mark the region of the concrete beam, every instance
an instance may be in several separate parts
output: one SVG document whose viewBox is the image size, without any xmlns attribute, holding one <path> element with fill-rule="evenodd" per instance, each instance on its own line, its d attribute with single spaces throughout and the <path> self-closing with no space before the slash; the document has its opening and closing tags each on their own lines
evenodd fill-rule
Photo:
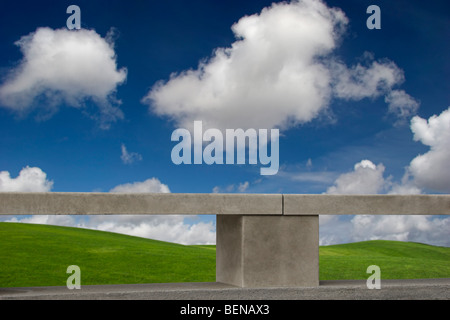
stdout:
<svg viewBox="0 0 450 320">
<path fill-rule="evenodd" d="M 83 215 L 88 214 L 97 215 L 120 214 L 181 214 L 242 215 L 349 215 L 357 214 L 418 215 L 450 215 L 450 195 L 337 195 L 257 194 L 185 194 L 163 193 L 129 194 L 105 193 L 0 193 L 0 215 Z"/>
<path fill-rule="evenodd" d="M 282 195 L 272 194 L 188 194 L 162 193 L 128 194 L 106 193 L 61 193 L 51 192 L 49 193 L 0 193 L 0 215 L 95 215 L 128 214 L 148 214 L 152 215 L 177 214 L 195 215 L 199 214 L 222 215 L 282 215 Z"/>
<path fill-rule="evenodd" d="M 284 194 L 283 211 L 284 215 L 389 215 L 450 215 L 450 195 L 327 195 L 323 194 L 319 195 L 304 195 Z"/>
</svg>

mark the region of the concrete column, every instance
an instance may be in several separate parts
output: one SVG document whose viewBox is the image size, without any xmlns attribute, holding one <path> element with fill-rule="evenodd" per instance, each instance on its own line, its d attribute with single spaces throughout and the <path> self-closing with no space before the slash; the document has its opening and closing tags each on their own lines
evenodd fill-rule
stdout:
<svg viewBox="0 0 450 320">
<path fill-rule="evenodd" d="M 319 285 L 319 222 L 318 215 L 310 216 L 258 216 L 217 215 L 216 232 L 217 236 L 216 247 L 216 281 L 242 287 L 302 287 Z"/>
</svg>

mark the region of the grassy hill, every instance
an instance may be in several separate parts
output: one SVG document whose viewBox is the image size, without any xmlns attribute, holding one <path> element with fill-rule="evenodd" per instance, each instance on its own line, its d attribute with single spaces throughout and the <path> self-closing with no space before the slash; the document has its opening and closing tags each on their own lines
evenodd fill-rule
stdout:
<svg viewBox="0 0 450 320">
<path fill-rule="evenodd" d="M 408 279 L 431 278 L 450 278 L 450 248 L 433 246 L 419 243 L 395 241 L 376 240 L 374 241 L 368 241 L 338 245 L 325 246 L 319 247 L 320 267 L 320 280 L 349 279 L 366 279 L 371 275 L 366 273 L 367 267 L 371 265 L 376 265 L 380 267 L 381 275 L 381 279 Z"/>
<path fill-rule="evenodd" d="M 194 246 L 187 246 L 113 233 L 85 229 L 20 223 L 0 223 L 0 287 L 35 286 L 65 286 L 67 278 L 71 275 L 66 273 L 67 267 L 71 265 L 78 265 L 81 270 L 81 285 L 97 284 L 152 283 L 215 281 L 215 250 Z"/>
<path fill-rule="evenodd" d="M 188 246 L 106 232 L 75 228 L 19 223 L 0 223 L 0 287 L 41 286 L 65 286 L 68 276 L 66 270 L 69 265 L 78 265 L 81 270 L 81 285 L 99 284 L 193 282 L 215 282 L 215 246 Z M 388 241 L 369 241 L 356 243 L 320 247 L 320 280 L 349 279 L 367 279 L 366 268 L 374 263 L 381 268 L 381 279 L 432 278 L 450 277 L 450 248 L 438 247 L 415 243 Z"/>
</svg>

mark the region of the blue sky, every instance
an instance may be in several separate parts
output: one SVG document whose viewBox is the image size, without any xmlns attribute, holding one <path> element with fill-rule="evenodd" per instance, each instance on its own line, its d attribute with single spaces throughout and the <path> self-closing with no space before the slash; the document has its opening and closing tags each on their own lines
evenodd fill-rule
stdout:
<svg viewBox="0 0 450 320">
<path fill-rule="evenodd" d="M 450 193 L 448 144 L 450 140 L 449 91 L 449 5 L 447 1 L 296 1 L 274 4 L 270 1 L 133 1 L 18 1 L 2 4 L 0 20 L 0 191 L 107 192 L 149 192 L 198 193 L 223 192 L 276 193 Z M 276 175 L 260 176 L 259 165 L 174 165 L 171 160 L 171 134 L 175 129 L 193 124 L 193 120 L 201 120 L 214 128 L 280 129 L 279 171 Z M 178 217 L 140 220 L 123 217 L 82 219 L 67 217 L 4 217 L 2 220 L 76 225 L 188 243 L 211 242 L 214 236 L 214 216 L 195 218 Z M 321 220 L 321 240 L 323 244 L 381 238 L 425 242 L 449 246 L 450 221 L 444 217 L 405 217 L 395 220 L 396 230 L 381 226 L 393 225 L 389 217 L 374 218 L 372 230 L 363 230 L 355 216 Z M 71 3 L 81 7 L 81 30 L 66 30 L 67 8 Z M 366 8 L 374 3 L 381 8 L 381 29 L 368 30 Z M 93 43 L 83 52 L 85 43 Z"/>
</svg>

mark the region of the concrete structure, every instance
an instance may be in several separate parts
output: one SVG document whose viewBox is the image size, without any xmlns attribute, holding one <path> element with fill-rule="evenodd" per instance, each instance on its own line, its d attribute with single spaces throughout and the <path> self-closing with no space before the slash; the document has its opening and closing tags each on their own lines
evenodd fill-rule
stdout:
<svg viewBox="0 0 450 320">
<path fill-rule="evenodd" d="M 282 195 L 269 195 L 219 194 L 190 194 L 156 193 L 119 194 L 115 193 L 0 193 L 0 215 L 26 215 L 30 214 L 37 215 L 86 215 L 135 214 L 158 215 L 177 214 L 194 215 L 201 214 L 224 215 L 282 215 Z"/>
<path fill-rule="evenodd" d="M 288 194 L 283 196 L 283 214 L 288 215 L 448 215 L 450 210 L 450 195 L 297 195 Z"/>
<path fill-rule="evenodd" d="M 270 287 L 317 287 L 319 283 L 319 215 L 340 214 L 379 214 L 450 215 L 450 195 L 289 195 L 267 194 L 119 194 L 107 193 L 0 193 L 0 215 L 40 215 L 44 214 L 67 215 L 150 214 L 154 215 L 179 214 L 187 215 L 208 214 L 217 215 L 216 231 L 217 235 L 216 250 L 216 281 L 222 283 L 245 288 Z"/>
<path fill-rule="evenodd" d="M 281 287 L 318 286 L 319 282 L 319 225 L 318 216 L 232 216 L 218 215 L 216 222 L 216 281 L 243 287 Z"/>
</svg>

